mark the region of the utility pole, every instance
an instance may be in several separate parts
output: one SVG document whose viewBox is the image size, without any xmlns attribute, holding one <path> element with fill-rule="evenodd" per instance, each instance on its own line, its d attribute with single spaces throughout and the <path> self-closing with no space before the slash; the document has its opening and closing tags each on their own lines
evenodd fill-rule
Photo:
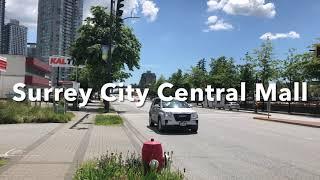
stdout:
<svg viewBox="0 0 320 180">
<path fill-rule="evenodd" d="M 119 33 L 120 30 L 123 23 L 122 15 L 123 15 L 124 0 L 117 0 L 117 2 L 116 13 L 114 17 L 114 12 L 115 0 L 111 0 L 110 6 L 110 17 L 111 21 L 110 26 L 110 32 L 109 39 L 108 59 L 106 64 L 107 68 L 107 81 L 108 83 L 112 83 L 112 56 L 113 44 L 113 40 L 115 33 Z M 110 112 L 110 102 L 104 101 L 105 107 L 105 112 L 108 113 Z M 108 95 L 106 96 L 110 96 L 111 93 L 109 88 L 106 93 Z"/>
<path fill-rule="evenodd" d="M 254 105 L 255 113 L 258 113 L 258 105 L 256 99 L 256 89 L 255 87 L 253 98 L 254 102 Z M 256 83 L 258 83 L 258 76 L 256 73 Z"/>
<path fill-rule="evenodd" d="M 113 12 L 115 1 L 116 0 L 111 0 L 110 6 L 110 19 L 111 17 L 109 40 L 108 58 L 107 63 L 106 61 L 107 77 L 107 81 L 108 83 L 112 83 L 112 71 L 112 54 L 113 38 L 114 30 L 113 32 L 114 20 Z M 106 113 L 109 113 L 110 111 L 110 102 L 104 100 L 105 110 Z M 107 89 L 107 93 L 106 91 L 107 96 L 110 96 L 110 89 Z"/>
</svg>

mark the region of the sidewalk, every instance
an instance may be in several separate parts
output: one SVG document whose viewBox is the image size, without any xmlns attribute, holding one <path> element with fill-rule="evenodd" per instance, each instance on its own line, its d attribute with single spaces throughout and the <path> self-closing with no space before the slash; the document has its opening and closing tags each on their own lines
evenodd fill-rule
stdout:
<svg viewBox="0 0 320 180">
<path fill-rule="evenodd" d="M 304 115 L 298 114 L 300 115 L 288 114 L 280 113 L 274 112 L 276 113 L 270 113 L 270 117 L 268 119 L 268 113 L 266 112 L 260 112 L 256 113 L 252 111 L 245 110 L 235 111 L 229 111 L 221 110 L 206 108 L 204 108 L 197 106 L 194 108 L 199 110 L 206 111 L 210 111 L 223 112 L 244 113 L 248 114 L 249 117 L 251 117 L 256 120 L 270 121 L 279 123 L 283 123 L 297 125 L 311 127 L 316 128 L 320 128 L 320 117 L 319 117 Z"/>
<path fill-rule="evenodd" d="M 320 128 L 320 118 L 307 116 L 295 115 L 284 114 L 274 113 L 270 113 L 271 116 L 268 118 L 269 117 L 265 115 L 263 116 L 259 115 L 254 117 L 254 119 L 259 120 L 276 122 L 280 123 L 284 123 L 296 125 L 311 127 L 316 128 Z"/>
<path fill-rule="evenodd" d="M 40 139 L 25 149 L 23 153 L 12 157 L 7 165 L 0 168 L 0 180 L 48 180 L 71 179 L 78 166 L 85 160 L 97 158 L 107 153 L 107 151 L 128 153 L 128 151 L 133 152 L 134 148 L 122 127 L 111 127 L 95 126 L 94 123 L 95 113 L 75 112 L 76 118 L 72 121 L 66 124 L 62 124 L 54 130 L 40 138 Z M 93 105 L 90 112 L 98 106 Z"/>
</svg>

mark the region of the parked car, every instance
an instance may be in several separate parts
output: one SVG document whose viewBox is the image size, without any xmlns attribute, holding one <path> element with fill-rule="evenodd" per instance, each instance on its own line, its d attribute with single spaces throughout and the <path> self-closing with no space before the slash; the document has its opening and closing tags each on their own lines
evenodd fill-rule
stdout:
<svg viewBox="0 0 320 180">
<path fill-rule="evenodd" d="M 159 98 L 155 98 L 152 102 L 152 104 L 149 113 L 149 126 L 154 127 L 157 123 L 157 127 L 160 132 L 164 131 L 165 129 L 172 128 L 186 128 L 190 130 L 195 133 L 198 131 L 198 113 L 192 109 L 190 105 L 188 103 L 180 101 L 175 100 L 171 101 L 163 101 Z"/>
<path fill-rule="evenodd" d="M 230 110 L 230 111 L 234 110 L 238 110 L 239 111 L 240 110 L 240 106 L 239 103 L 235 102 L 227 102 L 224 107 L 225 110 Z"/>
</svg>

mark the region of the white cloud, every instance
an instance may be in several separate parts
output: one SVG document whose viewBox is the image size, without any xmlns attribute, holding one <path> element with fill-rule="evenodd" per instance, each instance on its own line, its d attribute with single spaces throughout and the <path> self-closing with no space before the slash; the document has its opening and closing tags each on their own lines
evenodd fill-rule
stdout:
<svg viewBox="0 0 320 180">
<path fill-rule="evenodd" d="M 9 19 L 15 19 L 19 20 L 21 24 L 26 26 L 30 28 L 35 28 L 37 25 L 37 14 L 38 7 L 37 9 L 38 4 L 38 0 L 22 0 L 24 1 L 18 0 L 8 0 L 10 1 L 6 1 L 6 21 L 8 22 Z"/>
<path fill-rule="evenodd" d="M 254 16 L 271 18 L 275 17 L 276 13 L 275 7 L 274 3 L 266 3 L 265 0 L 209 0 L 207 1 L 208 11 L 211 12 L 221 10 L 228 14 L 233 15 Z"/>
<path fill-rule="evenodd" d="M 294 31 L 290 31 L 289 33 L 278 33 L 274 34 L 270 32 L 264 34 L 259 38 L 262 40 L 269 40 L 267 39 L 271 40 L 284 39 L 298 39 L 300 38 L 300 34 Z"/>
<path fill-rule="evenodd" d="M 125 0 L 124 3 L 125 3 L 124 12 L 123 16 L 126 17 L 132 16 L 136 16 L 140 11 L 141 9 L 141 14 L 145 17 L 151 22 L 156 20 L 159 10 L 159 9 L 156 4 L 151 0 Z M 84 18 L 90 16 L 90 10 L 91 6 L 96 6 L 98 5 L 105 6 L 109 7 L 110 5 L 109 1 L 103 0 L 85 0 L 84 9 Z"/>
<path fill-rule="evenodd" d="M 208 29 L 204 30 L 204 32 L 217 31 L 221 31 L 230 30 L 234 28 L 233 25 L 226 22 L 222 19 L 220 19 L 216 16 L 211 16 L 209 17 L 208 18 L 208 19 L 206 23 L 208 25 Z"/>
<path fill-rule="evenodd" d="M 227 0 L 209 0 L 207 1 L 208 11 L 210 12 L 223 9 L 224 5 L 226 4 Z"/>
<path fill-rule="evenodd" d="M 146 18 L 147 16 L 150 22 L 151 20 L 151 22 L 156 20 L 159 10 L 159 9 L 156 4 L 152 1 L 148 0 L 141 0 L 142 8 L 142 13 Z"/>
<path fill-rule="evenodd" d="M 35 29 L 37 25 L 38 4 L 38 0 L 6 0 L 6 20 L 8 23 L 9 19 L 15 19 L 20 20 L 21 24 L 25 25 L 30 28 Z M 149 0 L 125 0 L 124 16 L 137 15 L 140 10 L 143 16 L 149 19 L 147 20 L 153 21 L 156 19 L 159 11 L 159 9 L 153 1 Z M 89 16 L 90 12 L 90 7 L 98 5 L 106 6 L 110 6 L 109 0 L 84 0 L 84 18 Z"/>
<path fill-rule="evenodd" d="M 208 19 L 206 23 L 206 24 L 210 25 L 208 24 L 213 24 L 217 22 L 218 18 L 217 16 L 211 16 L 209 17 L 208 18 Z"/>
<path fill-rule="evenodd" d="M 85 0 L 84 3 L 84 19 L 89 16 L 91 16 L 90 10 L 92 6 L 101 6 L 110 7 L 110 1 L 108 0 Z M 125 5 L 124 10 L 124 14 L 122 15 L 127 16 L 136 15 L 138 11 L 139 5 L 138 0 L 125 0 L 124 3 Z"/>
</svg>

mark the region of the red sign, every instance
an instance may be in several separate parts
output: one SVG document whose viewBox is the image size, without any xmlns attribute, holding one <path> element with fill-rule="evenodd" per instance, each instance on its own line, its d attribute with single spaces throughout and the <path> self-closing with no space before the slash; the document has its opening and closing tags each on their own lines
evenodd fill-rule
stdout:
<svg viewBox="0 0 320 180">
<path fill-rule="evenodd" d="M 6 72 L 7 68 L 7 59 L 3 57 L 0 57 L 0 72 Z"/>
<path fill-rule="evenodd" d="M 74 67 L 74 62 L 70 57 L 60 56 L 53 56 L 49 58 L 49 65 L 53 67 Z"/>
</svg>

